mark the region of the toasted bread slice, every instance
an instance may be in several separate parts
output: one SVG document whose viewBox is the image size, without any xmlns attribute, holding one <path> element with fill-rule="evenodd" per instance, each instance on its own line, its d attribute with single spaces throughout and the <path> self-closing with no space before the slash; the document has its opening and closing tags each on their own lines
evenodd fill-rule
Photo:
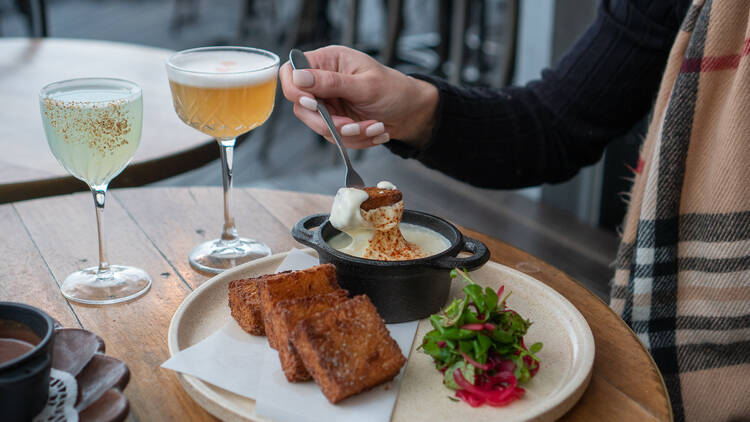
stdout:
<svg viewBox="0 0 750 422">
<path fill-rule="evenodd" d="M 317 314 L 299 322 L 292 332 L 292 343 L 307 369 L 330 402 L 334 404 L 348 397 L 371 388 L 394 378 L 406 361 L 394 339 L 390 335 L 381 317 L 367 296 L 359 295 L 335 307 Z"/>
<path fill-rule="evenodd" d="M 311 377 L 290 342 L 290 333 L 299 321 L 336 306 L 348 300 L 348 292 L 340 288 L 332 293 L 293 299 L 283 300 L 278 303 L 269 316 L 269 321 L 279 346 L 278 350 L 280 361 L 286 377 L 289 382 L 309 381 Z"/>
<path fill-rule="evenodd" d="M 401 191 L 393 189 L 383 189 L 375 187 L 366 187 L 361 189 L 366 191 L 369 196 L 369 198 L 362 203 L 360 207 L 363 210 L 368 211 L 373 209 L 395 204 L 402 200 L 403 196 Z"/>
<path fill-rule="evenodd" d="M 232 317 L 237 321 L 241 328 L 252 335 L 261 336 L 265 335 L 264 325 L 257 285 L 258 279 L 252 278 L 234 280 L 229 283 L 229 305 Z"/>
<path fill-rule="evenodd" d="M 335 267 L 331 264 L 323 264 L 305 270 L 284 272 L 266 276 L 258 286 L 262 312 L 265 324 L 265 332 L 271 347 L 278 350 L 279 346 L 277 339 L 269 322 L 269 316 L 279 301 L 330 293 L 340 288 L 336 280 Z"/>
</svg>

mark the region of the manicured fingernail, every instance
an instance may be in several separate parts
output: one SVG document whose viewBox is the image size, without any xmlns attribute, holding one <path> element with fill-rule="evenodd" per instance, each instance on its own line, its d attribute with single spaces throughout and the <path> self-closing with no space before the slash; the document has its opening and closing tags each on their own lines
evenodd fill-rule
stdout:
<svg viewBox="0 0 750 422">
<path fill-rule="evenodd" d="M 367 128 L 365 132 L 368 137 L 372 137 L 378 135 L 379 135 L 385 132 L 385 128 L 383 123 L 382 122 L 378 122 L 378 123 L 373 124 L 368 127 Z"/>
<path fill-rule="evenodd" d="M 351 123 L 345 125 L 341 127 L 341 134 L 345 136 L 352 136 L 359 135 L 360 133 L 360 128 L 359 124 L 355 123 Z"/>
<path fill-rule="evenodd" d="M 376 145 L 381 144 L 388 142 L 390 138 L 388 133 L 383 133 L 373 138 L 372 142 Z"/>
<path fill-rule="evenodd" d="M 311 110 L 312 111 L 317 111 L 317 104 L 318 104 L 316 100 L 312 98 L 304 96 L 301 96 L 299 100 L 300 105 L 307 109 Z"/>
<path fill-rule="evenodd" d="M 314 79 L 313 74 L 307 71 L 303 70 L 293 70 L 293 82 L 296 86 L 301 87 L 311 87 L 314 83 Z"/>
</svg>

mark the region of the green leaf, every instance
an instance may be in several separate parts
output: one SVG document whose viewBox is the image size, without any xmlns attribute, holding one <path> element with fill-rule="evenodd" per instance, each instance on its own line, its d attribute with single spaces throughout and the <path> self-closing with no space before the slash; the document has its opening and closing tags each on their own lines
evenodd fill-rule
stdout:
<svg viewBox="0 0 750 422">
<path fill-rule="evenodd" d="M 474 342 L 474 350 L 477 362 L 481 363 L 485 363 L 487 359 L 487 353 L 490 348 L 492 344 L 492 340 L 488 337 L 482 334 L 478 334 L 477 338 Z"/>
<path fill-rule="evenodd" d="M 445 384 L 449 389 L 457 390 L 461 388 L 455 381 L 453 375 L 456 369 L 460 369 L 462 374 L 467 381 L 473 384 L 475 381 L 475 376 L 476 370 L 474 366 L 462 360 L 457 362 L 450 367 L 445 371 L 444 378 Z"/>
<path fill-rule="evenodd" d="M 458 309 L 459 305 L 460 299 L 454 299 L 451 303 L 451 304 L 446 307 L 443 312 L 446 316 L 453 316 Z"/>
<path fill-rule="evenodd" d="M 470 284 L 476 284 L 468 275 L 468 271 L 464 268 L 458 269 L 460 268 L 454 268 L 451 272 L 451 277 L 454 278 L 458 275 L 459 275 L 466 281 Z"/>
<path fill-rule="evenodd" d="M 514 351 L 513 346 L 514 345 L 498 345 L 496 342 L 493 346 L 495 351 L 500 355 L 502 356 L 506 356 L 513 352 Z"/>
<path fill-rule="evenodd" d="M 433 339 L 437 341 L 439 341 L 443 337 L 441 333 L 434 329 L 425 334 L 423 338 L 423 343 Z"/>
<path fill-rule="evenodd" d="M 442 327 L 440 323 L 440 316 L 436 314 L 434 314 L 429 317 L 429 320 L 434 329 L 438 331 L 442 331 Z"/>
<path fill-rule="evenodd" d="M 451 305 L 455 307 L 451 310 L 450 317 L 442 322 L 442 325 L 446 327 L 457 325 L 461 320 L 465 313 L 466 308 L 468 304 L 468 299 L 465 298 L 461 300 L 456 299 Z"/>
<path fill-rule="evenodd" d="M 464 323 L 467 324 L 478 323 L 482 323 L 486 320 L 484 320 L 477 318 L 477 315 L 473 312 L 468 312 L 465 314 L 465 318 Z"/>
<path fill-rule="evenodd" d="M 488 351 L 492 344 L 492 341 L 488 336 L 481 334 L 478 335 L 478 340 L 481 346 L 483 351 Z"/>
<path fill-rule="evenodd" d="M 478 362 L 481 363 L 481 355 L 480 357 L 481 352 L 481 348 L 477 340 L 475 338 L 472 342 L 472 351 L 473 359 Z"/>
<path fill-rule="evenodd" d="M 459 351 L 468 355 L 471 355 L 473 350 L 473 342 L 467 341 L 459 341 Z"/>
<path fill-rule="evenodd" d="M 462 340 L 469 339 L 475 336 L 476 334 L 474 331 L 461 329 L 454 327 L 444 329 L 443 335 L 443 339 L 448 340 Z"/>
<path fill-rule="evenodd" d="M 513 355 L 508 358 L 513 361 L 516 366 L 514 373 L 517 379 L 519 384 L 526 382 L 530 378 L 530 374 L 528 369 L 524 362 L 523 363 L 522 355 L 517 356 Z"/>
<path fill-rule="evenodd" d="M 543 343 L 539 342 L 536 342 L 529 347 L 529 351 L 533 354 L 535 354 L 539 352 L 542 348 L 543 347 Z"/>
<path fill-rule="evenodd" d="M 478 285 L 472 284 L 464 287 L 463 291 L 469 296 L 477 307 L 480 313 L 485 313 L 486 311 L 485 298 L 482 292 L 482 288 Z"/>
<path fill-rule="evenodd" d="M 486 309 L 490 312 L 494 312 L 496 309 L 498 301 L 498 297 L 496 292 L 490 287 L 485 287 L 485 293 Z"/>
<path fill-rule="evenodd" d="M 503 330 L 498 327 L 492 334 L 492 338 L 496 341 L 500 343 L 507 344 L 511 344 L 515 342 L 515 338 L 510 332 Z"/>
<path fill-rule="evenodd" d="M 511 295 L 512 291 L 508 291 L 510 292 L 507 292 L 499 303 L 502 310 L 503 309 L 506 307 L 506 302 L 509 296 Z"/>
<path fill-rule="evenodd" d="M 421 345 L 420 347 L 424 353 L 425 353 L 432 356 L 438 355 L 440 351 L 440 348 L 435 342 L 431 341 Z"/>
</svg>

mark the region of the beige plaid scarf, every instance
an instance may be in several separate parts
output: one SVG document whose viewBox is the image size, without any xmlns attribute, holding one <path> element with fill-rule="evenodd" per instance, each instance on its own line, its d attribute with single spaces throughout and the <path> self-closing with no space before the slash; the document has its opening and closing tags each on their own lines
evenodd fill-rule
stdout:
<svg viewBox="0 0 750 422">
<path fill-rule="evenodd" d="M 665 379 L 676 420 L 705 421 L 750 420 L 750 56 L 750 0 L 707 0 L 694 2 L 685 19 L 670 54 L 636 175 L 617 259 L 611 305 L 633 329 L 654 357 Z"/>
</svg>

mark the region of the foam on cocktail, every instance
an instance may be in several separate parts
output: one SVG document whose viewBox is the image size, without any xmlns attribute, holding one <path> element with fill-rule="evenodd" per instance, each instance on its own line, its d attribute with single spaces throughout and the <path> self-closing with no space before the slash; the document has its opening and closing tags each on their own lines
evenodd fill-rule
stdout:
<svg viewBox="0 0 750 422">
<path fill-rule="evenodd" d="M 232 51 L 200 51 L 173 57 L 167 67 L 168 76 L 171 81 L 181 84 L 199 87 L 224 87 L 263 84 L 276 77 L 278 69 L 277 59 L 265 55 L 246 52 Z"/>
<path fill-rule="evenodd" d="M 217 139 L 232 139 L 257 127 L 267 119 L 273 108 L 276 86 L 276 77 L 278 70 L 278 58 L 248 50 L 228 50 L 224 49 L 208 50 L 198 49 L 176 54 L 168 62 L 167 69 L 176 112 L 184 122 L 200 131 Z"/>
</svg>

